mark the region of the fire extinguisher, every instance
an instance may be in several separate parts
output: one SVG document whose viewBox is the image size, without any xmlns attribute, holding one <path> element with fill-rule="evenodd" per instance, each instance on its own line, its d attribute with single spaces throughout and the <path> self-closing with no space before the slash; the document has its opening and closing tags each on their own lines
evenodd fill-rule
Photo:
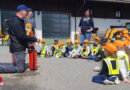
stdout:
<svg viewBox="0 0 130 90">
<path fill-rule="evenodd" d="M 36 52 L 35 48 L 33 44 L 31 48 L 29 51 L 29 61 L 30 67 L 29 65 L 30 70 L 37 70 L 38 66 L 37 68 L 37 50 Z"/>
</svg>

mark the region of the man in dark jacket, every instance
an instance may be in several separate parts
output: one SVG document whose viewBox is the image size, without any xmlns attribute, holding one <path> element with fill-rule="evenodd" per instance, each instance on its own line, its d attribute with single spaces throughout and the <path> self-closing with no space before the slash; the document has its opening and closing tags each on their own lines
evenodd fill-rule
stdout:
<svg viewBox="0 0 130 90">
<path fill-rule="evenodd" d="M 17 12 L 15 16 L 10 20 L 12 21 L 9 21 L 9 28 L 10 44 L 10 51 L 13 55 L 14 59 L 14 63 L 13 64 L 3 63 L 5 64 L 0 64 L 0 73 L 21 73 L 25 71 L 26 70 L 25 65 L 25 51 L 27 47 L 27 42 L 38 42 L 39 44 L 40 40 L 41 39 L 39 39 L 32 37 L 26 35 L 25 27 L 24 25 L 24 21 L 23 19 L 27 16 L 28 12 L 28 11 L 32 10 L 25 5 L 19 5 L 17 8 Z"/>
</svg>

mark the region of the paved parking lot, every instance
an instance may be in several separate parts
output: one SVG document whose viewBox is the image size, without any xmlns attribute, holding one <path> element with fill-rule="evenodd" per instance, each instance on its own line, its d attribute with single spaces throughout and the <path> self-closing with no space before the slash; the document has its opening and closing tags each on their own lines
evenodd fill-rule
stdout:
<svg viewBox="0 0 130 90">
<path fill-rule="evenodd" d="M 100 63 L 89 60 L 73 59 L 60 58 L 60 59 L 51 57 L 53 58 L 38 58 L 38 65 L 39 67 L 37 71 L 32 71 L 28 70 L 24 73 L 20 74 L 0 74 L 0 76 L 2 76 L 5 83 L 5 87 L 1 88 L 0 89 L 3 90 L 129 90 L 130 86 L 129 84 L 126 84 L 122 82 L 121 83 L 120 85 L 102 85 L 91 82 L 91 80 L 92 76 L 97 74 L 97 73 L 92 71 L 95 66 L 99 66 L 99 64 Z M 11 62 L 11 56 L 9 52 L 9 50 L 7 46 L 0 46 L 0 62 Z M 26 61 L 28 62 L 28 54 L 27 57 Z"/>
</svg>

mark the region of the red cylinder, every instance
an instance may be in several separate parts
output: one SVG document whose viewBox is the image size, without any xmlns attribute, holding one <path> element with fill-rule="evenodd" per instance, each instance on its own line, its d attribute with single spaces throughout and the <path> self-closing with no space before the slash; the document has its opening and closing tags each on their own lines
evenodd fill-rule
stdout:
<svg viewBox="0 0 130 90">
<path fill-rule="evenodd" d="M 29 53 L 29 58 L 30 70 L 37 70 L 37 54 L 36 50 L 30 50 Z"/>
</svg>

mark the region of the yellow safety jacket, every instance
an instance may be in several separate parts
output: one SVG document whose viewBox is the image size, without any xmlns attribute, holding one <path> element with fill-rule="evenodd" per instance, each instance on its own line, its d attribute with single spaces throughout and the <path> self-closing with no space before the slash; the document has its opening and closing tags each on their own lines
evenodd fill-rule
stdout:
<svg viewBox="0 0 130 90">
<path fill-rule="evenodd" d="M 119 72 L 120 64 L 119 60 L 115 59 L 117 58 L 108 57 L 104 59 L 101 61 L 101 64 L 102 64 L 103 60 L 106 64 L 108 69 L 108 74 L 111 75 L 119 75 Z M 102 69 L 102 65 L 101 65 L 101 69 Z"/>
<path fill-rule="evenodd" d="M 60 49 L 62 50 L 58 50 L 55 55 L 57 58 L 60 58 L 63 52 L 61 51 L 65 49 L 65 46 L 64 46 Z"/>
<path fill-rule="evenodd" d="M 54 51 L 53 56 L 55 56 L 57 50 L 55 50 Z M 58 44 L 56 45 L 54 45 L 56 49 L 58 49 Z"/>
<path fill-rule="evenodd" d="M 40 56 L 41 56 L 45 57 L 47 52 L 47 46 L 45 44 L 41 52 Z"/>
<path fill-rule="evenodd" d="M 100 49 L 100 43 L 95 49 L 93 45 L 91 47 L 91 51 L 95 53 L 98 53 L 99 47 Z"/>
<path fill-rule="evenodd" d="M 125 56 L 119 57 L 118 56 L 118 60 L 122 59 L 123 57 L 125 60 L 126 66 L 128 71 L 130 71 L 130 67 L 129 58 L 127 54 L 123 55 Z"/>
<path fill-rule="evenodd" d="M 87 51 L 87 47 L 88 47 L 87 45 L 85 52 L 84 49 L 84 45 L 81 49 L 81 53 L 83 54 L 84 57 L 88 52 Z"/>
<path fill-rule="evenodd" d="M 28 37 L 31 31 L 31 29 L 28 29 L 28 32 L 27 30 L 26 34 Z"/>
</svg>

